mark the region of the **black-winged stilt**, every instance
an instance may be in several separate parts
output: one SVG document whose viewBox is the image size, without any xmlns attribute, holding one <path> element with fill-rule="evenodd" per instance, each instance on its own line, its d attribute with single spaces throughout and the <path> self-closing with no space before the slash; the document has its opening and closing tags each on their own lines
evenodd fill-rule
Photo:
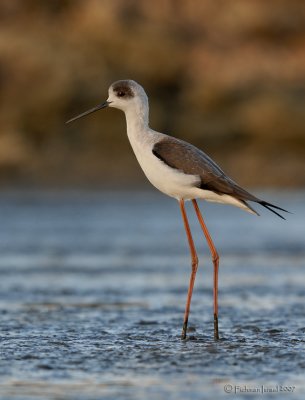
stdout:
<svg viewBox="0 0 305 400">
<path fill-rule="evenodd" d="M 250 201 L 258 203 L 274 213 L 282 219 L 285 218 L 273 209 L 288 212 L 279 207 L 258 198 L 242 188 L 226 175 L 216 163 L 202 151 L 189 143 L 153 130 L 149 126 L 149 111 L 148 98 L 142 86 L 132 80 L 121 80 L 112 84 L 109 89 L 109 96 L 107 101 L 71 119 L 67 123 L 106 107 L 113 107 L 121 110 L 125 113 L 127 125 L 127 134 L 136 157 L 145 174 L 151 183 L 162 192 L 178 200 L 190 249 L 192 262 L 192 268 L 186 303 L 182 333 L 181 338 L 185 339 L 186 335 L 192 295 L 198 264 L 198 259 L 187 216 L 185 208 L 185 200 L 191 200 L 201 227 L 211 252 L 214 268 L 213 300 L 214 304 L 214 338 L 219 340 L 218 321 L 218 278 L 219 256 L 204 221 L 196 200 L 201 199 L 213 202 L 233 205 L 254 214 L 259 214 L 247 203 Z"/>
</svg>

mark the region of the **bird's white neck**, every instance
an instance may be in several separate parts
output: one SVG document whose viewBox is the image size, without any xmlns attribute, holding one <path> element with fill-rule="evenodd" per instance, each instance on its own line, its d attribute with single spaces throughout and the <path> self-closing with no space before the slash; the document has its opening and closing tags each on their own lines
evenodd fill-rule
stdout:
<svg viewBox="0 0 305 400">
<path fill-rule="evenodd" d="M 149 118 L 149 110 L 147 105 L 139 105 L 138 107 L 134 108 L 127 109 L 125 112 L 126 121 L 127 125 L 127 134 L 132 144 L 133 139 L 139 139 L 148 128 Z"/>
</svg>

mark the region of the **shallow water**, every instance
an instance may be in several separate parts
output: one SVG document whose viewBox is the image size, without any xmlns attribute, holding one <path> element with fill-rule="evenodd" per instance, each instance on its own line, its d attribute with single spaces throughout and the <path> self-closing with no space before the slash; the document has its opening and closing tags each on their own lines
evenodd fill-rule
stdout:
<svg viewBox="0 0 305 400">
<path fill-rule="evenodd" d="M 230 207 L 202 203 L 201 208 L 221 256 L 219 301 L 220 311 L 220 342 L 213 341 L 212 294 L 212 265 L 208 250 L 189 204 L 188 208 L 200 261 L 191 310 L 188 339 L 181 342 L 180 336 L 190 268 L 187 244 L 177 204 L 172 200 L 152 192 L 74 192 L 58 193 L 2 192 L 0 198 L 0 338 L 1 342 L 0 399 L 175 399 L 246 398 L 269 397 L 267 392 L 276 391 L 270 397 L 302 399 L 305 392 L 305 263 L 304 192 L 279 194 L 274 192 L 264 193 L 266 199 L 292 211 L 285 222 L 263 209 L 259 218 Z"/>
</svg>

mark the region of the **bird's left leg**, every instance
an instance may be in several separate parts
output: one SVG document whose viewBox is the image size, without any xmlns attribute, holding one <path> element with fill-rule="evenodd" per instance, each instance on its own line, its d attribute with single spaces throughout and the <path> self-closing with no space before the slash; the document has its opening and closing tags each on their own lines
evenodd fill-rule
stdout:
<svg viewBox="0 0 305 400">
<path fill-rule="evenodd" d="M 184 318 L 183 328 L 182 330 L 181 339 L 186 339 L 186 334 L 187 328 L 190 309 L 191 301 L 195 280 L 196 274 L 198 267 L 198 259 L 195 247 L 190 228 L 185 208 L 184 202 L 185 201 L 181 199 L 179 203 L 182 216 L 186 233 L 190 250 L 192 262 L 192 269 L 190 279 L 185 311 Z"/>
<path fill-rule="evenodd" d="M 219 339 L 218 320 L 218 278 L 219 260 L 219 256 L 205 223 L 202 216 L 196 200 L 193 198 L 192 202 L 198 219 L 201 227 L 206 239 L 211 252 L 214 268 L 214 279 L 213 292 L 214 314 L 214 339 L 217 340 Z"/>
</svg>

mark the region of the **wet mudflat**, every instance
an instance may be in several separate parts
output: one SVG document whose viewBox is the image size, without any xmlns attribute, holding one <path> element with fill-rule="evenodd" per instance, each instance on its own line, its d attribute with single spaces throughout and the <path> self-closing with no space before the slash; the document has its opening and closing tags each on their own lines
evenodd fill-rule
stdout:
<svg viewBox="0 0 305 400">
<path fill-rule="evenodd" d="M 189 335 L 187 341 L 181 341 L 180 336 L 190 268 L 188 249 L 178 206 L 172 199 L 150 192 L 61 192 L 2 192 L 0 198 L 0 344 L 0 399 L 163 399 L 258 398 L 264 393 L 264 397 L 303 399 L 305 391 L 305 226 L 304 192 L 278 194 L 274 192 L 264 193 L 264 198 L 294 212 L 284 221 L 262 209 L 260 218 L 230 207 L 199 203 L 221 256 L 219 301 L 220 311 L 220 342 L 213 341 L 212 290 L 212 265 L 208 250 L 190 204 L 188 209 L 200 260 L 191 310 Z"/>
</svg>

